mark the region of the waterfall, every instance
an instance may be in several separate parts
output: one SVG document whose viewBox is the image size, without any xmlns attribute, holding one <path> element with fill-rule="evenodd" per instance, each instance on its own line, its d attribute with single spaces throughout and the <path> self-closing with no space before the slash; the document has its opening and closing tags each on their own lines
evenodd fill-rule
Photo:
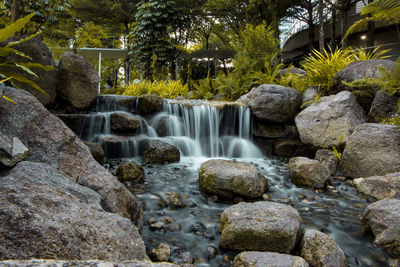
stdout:
<svg viewBox="0 0 400 267">
<path fill-rule="evenodd" d="M 148 142 L 152 140 L 158 140 L 170 143 L 179 148 L 183 157 L 191 157 L 214 158 L 220 157 L 239 158 L 262 158 L 263 156 L 259 149 L 252 142 L 252 121 L 250 109 L 240 104 L 229 102 L 211 102 L 195 100 L 178 101 L 174 100 L 164 100 L 162 110 L 156 114 L 145 117 L 140 131 L 132 134 L 127 133 L 119 134 L 112 131 L 110 117 L 115 112 L 127 112 L 131 114 L 137 114 L 137 97 L 114 96 L 98 96 L 97 104 L 93 112 L 83 116 L 80 128 L 77 133 L 79 137 L 85 140 L 98 142 L 102 145 L 108 157 L 136 157 L 141 156 Z M 159 127 L 164 127 L 162 132 Z"/>
</svg>

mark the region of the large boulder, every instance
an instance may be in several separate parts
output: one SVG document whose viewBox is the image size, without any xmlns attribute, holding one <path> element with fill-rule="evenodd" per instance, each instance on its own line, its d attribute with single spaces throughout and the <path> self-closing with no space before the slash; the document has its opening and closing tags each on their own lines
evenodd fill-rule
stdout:
<svg viewBox="0 0 400 267">
<path fill-rule="evenodd" d="M 398 103 L 400 99 L 399 96 L 392 95 L 392 96 L 387 94 L 387 93 L 380 90 L 376 94 L 373 101 L 370 109 L 368 115 L 368 122 L 379 122 L 383 120 L 384 119 L 389 118 L 398 111 Z"/>
<path fill-rule="evenodd" d="M 300 105 L 301 101 L 301 94 L 295 90 L 290 88 L 285 87 L 278 85 L 270 84 L 266 84 L 252 90 L 247 97 L 249 101 L 250 107 L 253 114 L 257 119 L 271 121 L 281 123 L 285 123 L 290 121 L 293 117 L 297 111 Z"/>
<path fill-rule="evenodd" d="M 47 266 L 56 267 L 74 267 L 78 266 L 87 267 L 116 267 L 114 266 L 123 267 L 183 267 L 182 265 L 178 265 L 164 262 L 160 263 L 155 263 L 148 261 L 142 261 L 132 260 L 120 262 L 115 262 L 96 260 L 81 261 L 73 260 L 69 261 L 49 260 L 35 259 L 33 260 L 11 260 L 0 262 L 0 267 L 49 267 Z"/>
<path fill-rule="evenodd" d="M 111 114 L 110 118 L 111 128 L 113 130 L 120 133 L 133 133 L 145 131 L 147 130 L 147 128 L 143 118 L 133 115 L 129 113 L 121 112 L 116 112 L 112 114 Z"/>
<path fill-rule="evenodd" d="M 116 214 L 107 212 L 103 209 L 101 196 L 90 188 L 79 185 L 54 167 L 48 164 L 23 161 L 19 163 L 5 176 L 0 178 L 0 259 L 28 259 L 35 258 L 58 259 L 75 259 L 79 260 L 94 259 L 117 261 L 134 259 L 145 260 L 145 246 L 137 229 L 131 221 Z"/>
<path fill-rule="evenodd" d="M 301 240 L 300 249 L 300 254 L 311 266 L 320 267 L 347 267 L 348 265 L 345 255 L 342 249 L 337 245 L 335 240 L 331 237 L 326 234 L 316 230 L 310 229 L 305 229 L 303 236 Z"/>
<path fill-rule="evenodd" d="M 332 181 L 330 174 L 330 172 L 326 166 L 322 164 L 317 160 L 314 160 L 304 157 L 294 157 L 296 158 L 291 158 L 288 164 L 288 169 L 290 174 L 290 178 L 293 183 L 299 186 L 305 186 L 313 188 L 324 188 L 327 183 Z"/>
<path fill-rule="evenodd" d="M 233 263 L 233 267 L 278 267 L 276 266 L 283 267 L 309 267 L 308 263 L 301 257 L 284 254 L 273 252 L 265 252 L 249 251 L 245 251 L 247 252 L 242 252 L 238 254 L 235 258 Z"/>
<path fill-rule="evenodd" d="M 143 168 L 139 165 L 134 162 L 130 162 L 128 163 L 121 163 L 118 167 L 116 173 L 117 176 L 120 181 L 123 182 L 129 181 L 137 184 L 140 183 L 144 183 L 145 173 Z"/>
<path fill-rule="evenodd" d="M 349 137 L 356 127 L 366 121 L 366 117 L 363 110 L 356 100 L 355 96 L 348 91 L 344 91 L 332 96 L 322 97 L 319 103 L 316 102 L 311 105 L 302 111 L 296 116 L 295 121 L 299 133 L 300 139 L 303 143 L 321 147 L 338 145 L 340 139 L 343 135 L 342 142 L 346 143 Z"/>
<path fill-rule="evenodd" d="M 400 171 L 400 131 L 398 131 L 398 127 L 392 125 L 374 124 L 367 123 L 359 126 L 349 138 L 343 153 L 341 164 L 343 174 L 348 177 L 356 178 L 361 177 L 367 177 L 386 174 Z"/>
<path fill-rule="evenodd" d="M 263 201 L 262 202 L 248 203 L 243 202 L 230 207 L 221 214 L 221 222 L 220 227 L 221 237 L 219 246 L 224 249 L 228 249 L 238 251 L 244 251 L 248 250 L 257 251 L 267 251 L 285 253 L 289 253 L 295 247 L 296 239 L 300 226 L 300 216 L 298 212 L 290 206 L 278 203 Z"/>
<path fill-rule="evenodd" d="M 199 171 L 199 178 L 200 190 L 211 195 L 216 195 L 222 198 L 227 198 L 231 199 L 237 196 L 248 198 L 254 198 L 261 197 L 263 193 L 267 190 L 267 182 L 266 178 L 262 176 L 252 164 L 240 162 L 236 162 L 227 160 L 210 160 L 203 163 Z"/>
<path fill-rule="evenodd" d="M 393 173 L 382 176 L 374 176 L 366 178 L 359 178 L 354 180 L 357 187 L 358 192 L 365 194 L 365 195 L 373 197 L 379 200 L 386 198 L 395 198 L 400 199 L 400 172 L 396 172 L 398 173 Z"/>
<path fill-rule="evenodd" d="M 109 211 L 131 219 L 140 229 L 143 224 L 143 212 L 140 204 L 132 194 L 111 174 L 102 166 L 94 160 L 89 150 L 65 124 L 58 118 L 50 113 L 30 94 L 22 90 L 6 87 L 4 93 L 15 101 L 21 104 L 17 105 L 10 102 L 6 101 L 0 106 L 0 126 L 8 130 L 10 135 L 17 137 L 30 148 L 30 152 L 28 160 L 38 162 L 44 162 L 52 165 L 71 179 L 96 191 L 102 196 L 103 204 Z"/>
<path fill-rule="evenodd" d="M 143 154 L 143 158 L 146 163 L 156 163 L 161 164 L 179 162 L 180 160 L 180 152 L 178 148 L 168 143 L 160 141 L 153 141 L 148 144 L 148 145 L 146 149 Z"/>
<path fill-rule="evenodd" d="M 34 77 L 22 71 L 19 74 L 27 78 L 31 79 L 42 89 L 48 94 L 48 96 L 40 92 L 26 83 L 23 83 L 13 80 L 13 84 L 17 87 L 28 91 L 32 94 L 45 106 L 50 106 L 54 101 L 56 96 L 57 82 L 56 76 L 57 74 L 52 54 L 48 47 L 36 37 L 29 40 L 13 46 L 13 48 L 23 53 L 32 59 L 25 59 L 18 57 L 18 62 L 26 62 L 37 63 L 51 67 L 47 70 L 36 67 L 29 68 L 39 77 Z M 29 36 L 17 36 L 7 40 L 7 42 L 13 42 L 18 41 Z"/>
<path fill-rule="evenodd" d="M 368 232 L 372 232 L 375 237 L 374 243 L 383 247 L 391 256 L 396 258 L 400 257 L 400 199 L 383 199 L 368 206 L 363 215 L 361 219 L 364 231 Z"/>
<path fill-rule="evenodd" d="M 353 92 L 351 91 L 360 90 L 357 88 L 351 87 L 343 83 L 343 81 L 348 82 L 354 81 L 358 79 L 369 78 L 380 78 L 381 76 L 379 69 L 381 67 L 391 70 L 395 67 L 395 62 L 390 60 L 380 59 L 373 59 L 371 60 L 367 60 L 357 61 L 350 64 L 336 74 L 334 78 L 334 83 L 333 88 L 334 92 L 347 91 Z M 365 88 L 362 90 L 366 90 L 369 92 L 357 95 L 357 100 L 367 113 L 369 111 L 372 102 L 374 98 L 374 94 L 378 91 L 378 88 L 370 87 L 372 88 Z"/>
<path fill-rule="evenodd" d="M 144 114 L 149 114 L 157 112 L 161 110 L 163 105 L 163 102 L 161 97 L 155 94 L 151 94 L 146 95 L 143 95 L 139 97 L 138 102 L 138 107 L 140 112 Z"/>
<path fill-rule="evenodd" d="M 62 56 L 59 65 L 57 77 L 57 90 L 61 98 L 67 101 L 75 108 L 82 110 L 86 110 L 95 102 L 98 91 L 98 86 L 99 78 L 95 69 L 85 58 L 70 52 L 65 52 Z"/>
<path fill-rule="evenodd" d="M 300 76 L 306 76 L 307 74 L 307 72 L 301 69 L 294 67 L 289 67 L 291 68 L 287 68 L 280 70 L 276 76 L 276 78 L 280 79 L 282 76 L 286 76 L 288 73 L 292 74 L 296 74 Z"/>
</svg>

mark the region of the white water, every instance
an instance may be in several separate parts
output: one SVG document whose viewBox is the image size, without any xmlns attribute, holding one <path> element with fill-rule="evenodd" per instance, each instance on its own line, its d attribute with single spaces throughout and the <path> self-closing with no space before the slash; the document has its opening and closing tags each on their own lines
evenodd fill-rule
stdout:
<svg viewBox="0 0 400 267">
<path fill-rule="evenodd" d="M 173 101 L 165 100 L 162 111 L 145 120 L 139 135 L 130 134 L 122 136 L 111 131 L 110 117 L 113 112 L 129 112 L 136 113 L 136 104 L 128 110 L 126 106 L 119 106 L 116 98 L 108 96 L 98 101 L 95 114 L 91 114 L 85 121 L 80 133 L 81 137 L 89 141 L 96 141 L 103 145 L 107 157 L 140 157 L 146 144 L 153 139 L 167 142 L 179 148 L 182 157 L 191 157 L 216 158 L 220 157 L 235 158 L 263 158 L 262 152 L 252 143 L 252 124 L 251 113 L 248 107 L 226 103 L 218 102 L 186 101 Z M 161 124 L 165 128 L 163 136 L 158 136 L 156 129 Z"/>
</svg>

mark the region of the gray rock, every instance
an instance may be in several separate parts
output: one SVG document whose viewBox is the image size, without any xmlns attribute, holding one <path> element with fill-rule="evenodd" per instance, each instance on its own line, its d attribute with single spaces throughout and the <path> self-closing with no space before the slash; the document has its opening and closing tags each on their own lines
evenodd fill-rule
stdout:
<svg viewBox="0 0 400 267">
<path fill-rule="evenodd" d="M 333 88 L 335 92 L 344 91 L 350 91 L 350 92 L 361 89 L 350 87 L 342 83 L 342 81 L 351 82 L 358 79 L 367 78 L 380 78 L 379 65 L 389 70 L 393 69 L 395 65 L 394 61 L 382 59 L 373 59 L 371 60 L 357 61 L 350 64 L 336 74 L 334 78 L 334 83 Z M 363 89 L 371 92 L 368 94 L 365 93 L 357 96 L 357 100 L 367 113 L 369 111 L 375 94 L 379 89 L 371 87 Z"/>
<path fill-rule="evenodd" d="M 172 261 L 176 264 L 190 264 L 194 262 L 194 260 L 193 255 L 189 252 L 178 252 L 176 256 L 174 257 L 174 261 Z"/>
<path fill-rule="evenodd" d="M 167 244 L 161 243 L 158 246 L 150 251 L 149 255 L 152 260 L 158 262 L 165 262 L 169 261 L 171 253 L 170 248 Z"/>
<path fill-rule="evenodd" d="M 301 242 L 300 247 L 300 254 L 311 266 L 320 267 L 344 267 L 348 266 L 347 260 L 343 251 L 336 243 L 334 239 L 326 234 L 312 229 L 305 229 Z"/>
<path fill-rule="evenodd" d="M 70 52 L 65 52 L 62 56 L 59 66 L 57 77 L 57 90 L 61 98 L 69 102 L 74 107 L 81 110 L 86 110 L 95 102 L 98 92 L 98 84 L 99 78 L 95 69 L 85 58 Z"/>
<path fill-rule="evenodd" d="M 382 176 L 374 176 L 366 178 L 359 178 L 354 180 L 357 187 L 358 192 L 365 194 L 365 195 L 373 197 L 379 200 L 386 198 L 395 198 L 400 199 L 400 172 L 396 172 L 398 173 L 393 173 Z"/>
<path fill-rule="evenodd" d="M 48 260 L 35 259 L 33 260 L 12 260 L 0 262 L 0 267 L 50 267 L 48 266 L 55 267 L 74 267 L 78 266 L 93 267 L 116 267 L 114 266 L 123 267 L 182 267 L 181 265 L 177 265 L 169 263 L 155 263 L 148 261 L 140 261 L 132 260 L 120 262 L 110 262 L 97 260 L 77 261 L 78 260 L 70 261 Z"/>
<path fill-rule="evenodd" d="M 293 183 L 299 186 L 305 186 L 313 188 L 324 188 L 327 182 L 331 182 L 332 180 L 331 175 L 330 177 L 330 172 L 326 166 L 322 164 L 317 160 L 313 160 L 305 157 L 294 157 L 296 158 L 291 158 L 288 164 L 288 169 L 290 174 L 290 178 Z"/>
<path fill-rule="evenodd" d="M 138 107 L 141 113 L 145 114 L 149 114 L 157 112 L 161 110 L 162 108 L 162 98 L 159 96 L 155 94 L 150 94 L 152 95 L 143 95 L 139 97 L 138 102 Z"/>
<path fill-rule="evenodd" d="M 330 175 L 334 175 L 336 172 L 339 162 L 339 160 L 331 150 L 325 149 L 320 149 L 316 152 L 315 156 L 315 160 L 317 160 L 329 170 Z"/>
<path fill-rule="evenodd" d="M 252 112 L 255 117 L 261 120 L 266 120 L 281 123 L 285 123 L 290 121 L 293 117 L 297 111 L 300 105 L 301 101 L 301 97 L 300 93 L 293 89 L 277 85 L 270 84 L 266 84 L 254 89 L 250 92 L 248 96 L 250 107 Z"/>
<path fill-rule="evenodd" d="M 147 129 L 144 119 L 138 116 L 133 115 L 129 113 L 121 112 L 114 112 L 110 117 L 111 129 L 117 132 L 124 133 L 138 133 L 145 132 Z"/>
<path fill-rule="evenodd" d="M 283 158 L 290 158 L 300 156 L 313 156 L 315 152 L 314 148 L 308 145 L 306 145 L 297 140 L 281 140 L 273 143 L 273 151 L 276 156 Z"/>
<path fill-rule="evenodd" d="M 143 154 L 144 161 L 147 163 L 157 163 L 161 164 L 179 162 L 180 160 L 180 152 L 178 148 L 172 145 L 165 142 L 159 141 L 154 141 L 149 143 L 146 149 Z"/>
<path fill-rule="evenodd" d="M 262 201 L 263 202 L 247 203 L 243 202 L 230 207 L 221 214 L 221 222 L 220 227 L 221 237 L 219 245 L 221 248 L 239 251 L 253 250 L 254 251 L 267 251 L 285 253 L 289 253 L 295 245 L 300 225 L 300 214 L 293 208 L 286 205 L 272 202 Z"/>
<path fill-rule="evenodd" d="M 1 127 L 0 128 L 0 163 L 8 167 L 13 167 L 16 163 L 21 161 L 28 157 L 29 153 L 29 149 L 16 137 L 12 137 L 5 133 Z"/>
<path fill-rule="evenodd" d="M 301 75 L 299 76 L 304 76 L 308 73 L 307 72 L 301 69 L 294 67 L 289 67 L 291 68 L 287 68 L 280 70 L 276 76 L 276 78 L 280 79 L 281 77 L 287 75 L 287 73 L 296 74 Z"/>
<path fill-rule="evenodd" d="M 200 190 L 211 195 L 216 195 L 220 197 L 232 199 L 236 196 L 241 196 L 247 198 L 254 198 L 261 197 L 263 193 L 267 190 L 267 182 L 266 178 L 259 174 L 256 168 L 252 164 L 239 162 L 235 162 L 227 160 L 210 160 L 203 163 L 199 171 L 199 178 Z"/>
<path fill-rule="evenodd" d="M 318 93 L 318 89 L 314 87 L 311 87 L 307 89 L 303 92 L 301 107 L 304 108 L 305 108 L 311 105 L 314 98 Z"/>
<path fill-rule="evenodd" d="M 361 221 L 364 231 L 368 232 L 372 232 L 375 237 L 375 244 L 382 246 L 391 256 L 396 258 L 400 257 L 400 199 L 383 199 L 372 204 L 368 206 L 363 215 Z"/>
<path fill-rule="evenodd" d="M 112 175 L 102 166 L 95 161 L 91 155 L 88 148 L 77 137 L 61 120 L 50 113 L 31 95 L 22 90 L 6 87 L 5 92 L 8 96 L 18 102 L 25 104 L 16 105 L 7 101 L 0 106 L 0 126 L 8 130 L 10 135 L 17 137 L 25 144 L 29 146 L 30 150 L 28 160 L 38 162 L 44 162 L 54 166 L 72 180 L 91 188 L 101 195 L 104 203 L 110 211 L 131 219 L 134 224 L 141 228 L 143 224 L 143 212 L 140 204 L 130 192 Z"/>
<path fill-rule="evenodd" d="M 118 261 L 136 259 L 145 260 L 145 247 L 138 231 L 131 221 L 116 214 L 105 212 L 101 205 L 101 196 L 93 190 L 79 185 L 52 166 L 44 163 L 36 163 L 24 161 L 17 164 L 6 176 L 1 178 L 0 189 L 0 242 L 0 251 L 1 259 L 23 259 L 38 258 L 61 259 L 59 258 L 80 260 L 95 259 Z"/>
<path fill-rule="evenodd" d="M 281 124 L 264 123 L 260 121 L 254 124 L 253 133 L 253 135 L 257 137 L 270 138 L 283 138 L 287 136 L 288 134 L 285 125 Z"/>
<path fill-rule="evenodd" d="M 144 169 L 139 165 L 134 162 L 130 162 L 128 163 L 121 163 L 118 167 L 116 173 L 117 176 L 120 181 L 123 182 L 129 181 L 135 183 L 135 184 L 144 183 L 145 175 Z"/>
<path fill-rule="evenodd" d="M 176 209 L 177 208 L 182 208 L 186 207 L 185 203 L 182 200 L 181 196 L 176 192 L 167 192 L 165 193 L 167 201 L 169 206 Z"/>
<path fill-rule="evenodd" d="M 37 63 L 41 64 L 45 66 L 50 66 L 54 68 L 53 70 L 49 70 L 47 71 L 41 68 L 34 67 L 30 68 L 38 77 L 38 79 L 22 71 L 19 73 L 24 77 L 31 79 L 42 89 L 50 96 L 46 96 L 45 94 L 41 93 L 32 87 L 24 83 L 13 80 L 13 84 L 18 88 L 23 89 L 28 91 L 38 99 L 42 104 L 46 106 L 50 106 L 54 102 L 56 95 L 56 88 L 57 80 L 56 78 L 57 72 L 55 68 L 54 69 L 55 65 L 52 54 L 48 47 L 41 41 L 36 37 L 29 40 L 13 46 L 12 48 L 24 53 L 25 55 L 30 57 L 32 59 L 23 59 L 18 56 L 18 62 L 28 62 Z M 8 39 L 9 42 L 17 41 L 28 36 L 17 36 L 12 38 Z"/>
<path fill-rule="evenodd" d="M 343 153 L 341 164 L 343 174 L 348 177 L 356 178 L 361 177 L 367 177 L 386 174 L 400 171 L 400 131 L 398 131 L 398 127 L 392 125 L 374 124 L 366 123 L 356 128 L 353 134 L 349 138 Z"/>
<path fill-rule="evenodd" d="M 82 142 L 88 147 L 90 152 L 95 160 L 100 164 L 103 165 L 104 163 L 104 151 L 101 145 L 97 143 L 92 142 L 88 142 L 84 141 Z"/>
<path fill-rule="evenodd" d="M 386 118 L 389 118 L 398 111 L 398 103 L 400 98 L 397 96 L 393 95 L 391 96 L 386 93 L 386 92 L 381 91 L 381 90 L 377 92 L 375 96 L 368 114 L 368 122 L 379 122 Z"/>
<path fill-rule="evenodd" d="M 309 267 L 308 263 L 301 257 L 284 254 L 273 252 L 261 252 L 251 251 L 249 252 L 242 252 L 236 256 L 233 263 L 233 267 Z"/>
<path fill-rule="evenodd" d="M 363 110 L 356 100 L 355 96 L 348 91 L 344 91 L 332 96 L 322 97 L 320 103 L 314 103 L 302 111 L 296 116 L 295 121 L 299 133 L 300 139 L 303 143 L 321 147 L 328 146 L 334 146 L 338 145 L 340 139 L 343 134 L 342 142 L 346 143 L 349 137 L 356 127 L 366 121 L 366 117 Z"/>
</svg>

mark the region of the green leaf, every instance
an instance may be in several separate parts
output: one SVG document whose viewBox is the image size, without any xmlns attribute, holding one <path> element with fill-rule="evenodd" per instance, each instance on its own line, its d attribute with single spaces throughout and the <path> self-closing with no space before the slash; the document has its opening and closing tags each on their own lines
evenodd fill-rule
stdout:
<svg viewBox="0 0 400 267">
<path fill-rule="evenodd" d="M 16 22 L 9 25 L 2 29 L 0 29 L 0 42 L 4 42 L 5 41 L 9 38 L 15 35 L 15 33 L 21 30 L 30 20 L 34 15 L 34 13 L 33 13 L 29 15 L 16 21 Z"/>
</svg>

